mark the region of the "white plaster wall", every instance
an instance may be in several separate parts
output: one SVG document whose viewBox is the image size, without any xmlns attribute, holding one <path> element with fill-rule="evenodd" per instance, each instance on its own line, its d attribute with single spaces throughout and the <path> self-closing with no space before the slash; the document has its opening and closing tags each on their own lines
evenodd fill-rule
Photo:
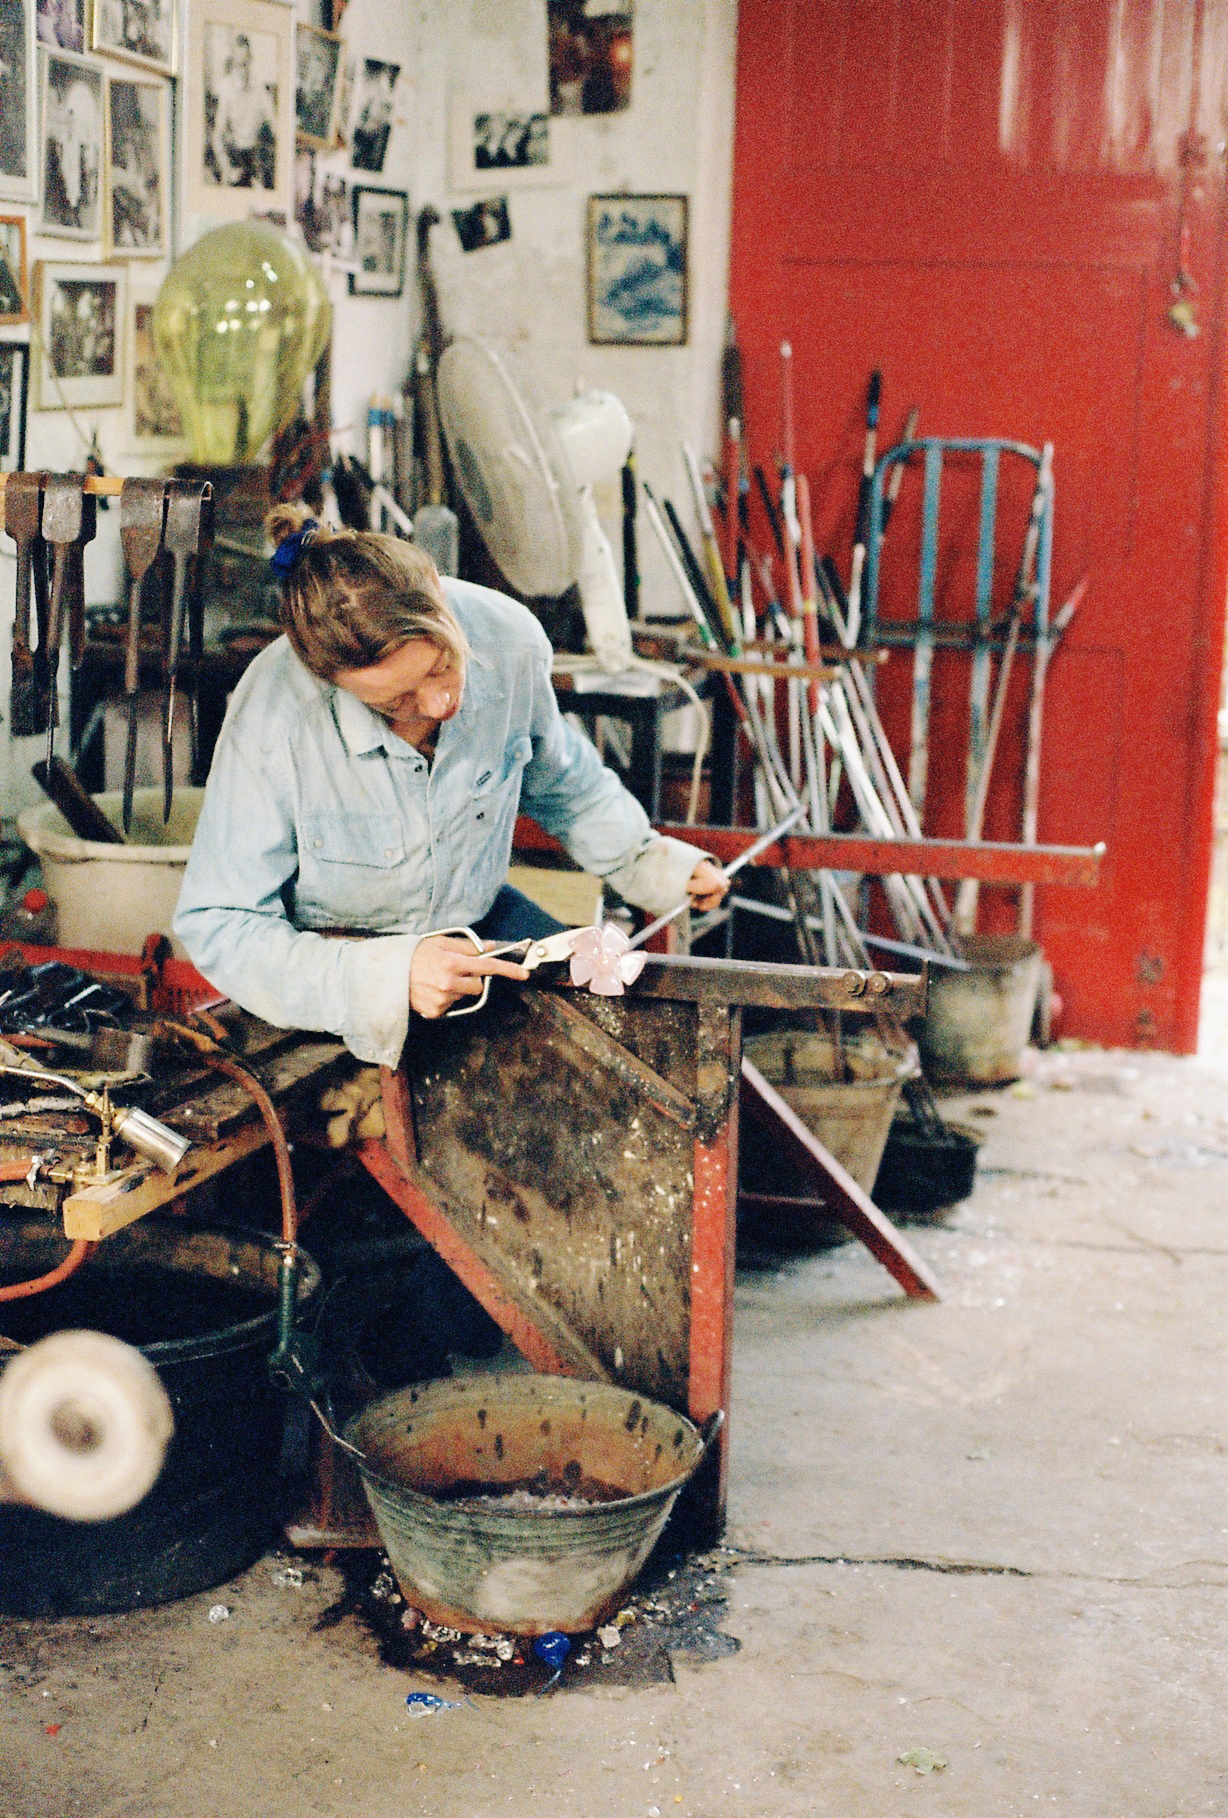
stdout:
<svg viewBox="0 0 1228 1818">
<path fill-rule="evenodd" d="M 489 192 L 449 188 L 449 110 L 515 76 L 519 88 L 536 81 L 546 105 L 544 0 L 350 0 L 341 26 L 350 53 L 400 63 L 396 113 L 383 173 L 356 180 L 409 191 L 411 215 L 431 201 L 445 219 L 431 241 L 445 322 L 449 332 L 475 332 L 505 339 L 529 369 L 545 402 L 563 401 L 579 381 L 620 394 L 635 421 L 640 473 L 685 510 L 685 481 L 677 446 L 684 435 L 706 453 L 716 448 L 719 359 L 725 330 L 737 0 L 636 0 L 632 106 L 621 115 L 551 121 L 557 181 L 509 191 L 512 240 L 499 246 L 462 254 L 448 211 L 500 190 L 496 171 Z M 621 190 L 679 192 L 690 197 L 690 334 L 683 348 L 597 348 L 587 344 L 584 233 L 588 194 Z M 400 389 L 409 369 L 419 318 L 411 226 L 407 290 L 400 301 L 350 297 L 344 273 L 329 274 L 334 310 L 332 401 L 335 426 L 354 425 L 354 450 L 362 449 L 368 396 Z M 79 467 L 85 450 L 64 411 L 31 412 L 26 465 L 62 470 Z M 41 741 L 15 741 L 0 732 L 0 810 L 6 819 L 39 794 L 28 773 Z M 97 427 L 106 465 L 121 474 L 155 470 L 131 453 L 126 409 L 77 413 L 86 437 Z M 91 601 L 115 600 L 122 584 L 115 511 L 99 517 L 100 533 L 87 558 L 87 588 Z M 646 611 L 675 611 L 677 595 L 641 514 L 641 561 Z M 10 543 L 0 543 L 0 711 L 6 704 L 14 570 Z M 30 258 L 101 260 L 99 249 L 33 236 Z M 133 260 L 130 275 L 154 291 L 165 267 Z M 599 501 L 617 551 L 617 492 L 612 484 Z M 176 245 L 185 244 L 211 223 L 187 219 L 176 225 Z M 323 164 L 350 177 L 346 154 L 333 154 Z"/>
</svg>

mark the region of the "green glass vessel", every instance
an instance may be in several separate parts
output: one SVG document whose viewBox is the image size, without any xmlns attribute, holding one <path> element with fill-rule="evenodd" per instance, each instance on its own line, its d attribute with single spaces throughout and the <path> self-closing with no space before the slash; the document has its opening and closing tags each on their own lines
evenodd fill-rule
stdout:
<svg viewBox="0 0 1228 1818">
<path fill-rule="evenodd" d="M 260 222 L 238 222 L 207 231 L 175 262 L 160 288 L 153 315 L 153 338 L 168 382 L 178 404 L 196 463 L 227 466 L 257 461 L 270 438 L 292 419 L 306 378 L 327 346 L 331 325 L 331 305 L 321 277 L 307 253 L 270 225 Z"/>
</svg>

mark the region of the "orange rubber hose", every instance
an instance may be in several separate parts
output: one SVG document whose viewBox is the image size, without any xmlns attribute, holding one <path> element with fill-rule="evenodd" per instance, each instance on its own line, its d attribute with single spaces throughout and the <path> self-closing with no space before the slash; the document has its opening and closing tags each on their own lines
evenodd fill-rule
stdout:
<svg viewBox="0 0 1228 1818">
<path fill-rule="evenodd" d="M 67 1255 L 57 1267 L 41 1276 L 0 1287 L 0 1303 L 36 1295 L 57 1286 L 75 1273 L 89 1258 L 97 1248 L 97 1243 L 79 1238 L 72 1245 Z"/>
</svg>

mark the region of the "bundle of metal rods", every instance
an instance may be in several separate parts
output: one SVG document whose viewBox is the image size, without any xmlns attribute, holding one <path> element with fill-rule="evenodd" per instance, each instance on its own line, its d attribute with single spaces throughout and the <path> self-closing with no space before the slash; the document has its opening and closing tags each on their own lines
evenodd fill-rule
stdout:
<svg viewBox="0 0 1228 1818">
<path fill-rule="evenodd" d="M 723 519 L 721 536 L 694 451 L 682 445 L 699 536 L 694 547 L 673 504 L 644 487 L 648 520 L 660 541 L 709 660 L 726 669 L 722 678 L 752 763 L 757 824 L 768 827 L 800 802 L 806 831 L 828 833 L 838 810 L 879 840 L 922 838 L 921 817 L 876 708 L 872 677 L 877 654 L 857 648 L 863 622 L 863 581 L 872 533 L 876 558 L 898 497 L 918 419 L 916 407 L 909 412 L 900 445 L 876 465 L 881 374 L 873 372 L 867 389 L 864 452 L 847 586 L 833 558 L 816 554 L 807 480 L 795 467 L 792 348 L 781 346 L 781 433 L 778 481 L 752 461 L 745 436 L 739 354 L 731 331 L 724 364 L 725 441 L 721 473 L 711 476 Z M 975 925 L 975 886 L 964 886 L 952 907 L 939 880 L 900 872 L 880 879 L 896 938 L 865 932 L 839 879 L 823 872 L 786 875 L 786 893 L 802 956 L 810 963 L 865 965 L 867 945 L 961 968 L 962 937 Z M 1037 595 L 1037 548 L 1042 509 L 1051 505 L 1051 449 L 1041 455 L 988 726 L 969 787 L 969 838 L 978 839 L 1022 615 Z M 766 552 L 754 545 L 750 510 L 752 478 L 773 544 Z M 1050 630 L 1059 634 L 1075 600 Z"/>
</svg>

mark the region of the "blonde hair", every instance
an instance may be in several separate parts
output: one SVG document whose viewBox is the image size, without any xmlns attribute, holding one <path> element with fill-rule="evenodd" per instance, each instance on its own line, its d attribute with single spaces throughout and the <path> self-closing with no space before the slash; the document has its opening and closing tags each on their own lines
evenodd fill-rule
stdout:
<svg viewBox="0 0 1228 1818">
<path fill-rule="evenodd" d="M 315 526 L 307 531 L 293 565 L 282 577 L 282 618 L 288 640 L 309 671 L 329 682 L 342 670 L 369 668 L 414 639 L 426 639 L 450 653 L 461 668 L 469 652 L 464 633 L 444 594 L 435 566 L 427 555 L 412 544 L 384 534 Z M 312 518 L 305 506 L 290 503 L 276 505 L 265 518 L 265 531 L 276 546 L 304 530 Z"/>
</svg>

